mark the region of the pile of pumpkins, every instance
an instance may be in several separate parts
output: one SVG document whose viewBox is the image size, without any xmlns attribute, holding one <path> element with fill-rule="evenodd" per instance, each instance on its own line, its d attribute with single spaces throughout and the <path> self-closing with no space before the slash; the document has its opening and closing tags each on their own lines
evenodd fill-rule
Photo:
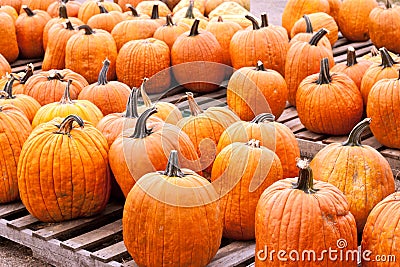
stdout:
<svg viewBox="0 0 400 267">
<path fill-rule="evenodd" d="M 0 204 L 20 199 L 32 215 L 44 222 L 57 222 L 95 215 L 102 211 L 109 200 L 113 180 L 126 198 L 123 217 L 123 237 L 128 251 L 139 266 L 206 266 L 218 252 L 222 236 L 236 240 L 256 240 L 256 266 L 270 266 L 277 261 L 271 257 L 262 257 L 266 246 L 270 251 L 312 249 L 319 255 L 328 248 L 338 248 L 337 240 L 346 240 L 343 252 L 356 250 L 358 244 L 375 255 L 395 254 L 396 226 L 400 218 L 395 211 L 400 207 L 392 170 L 384 157 L 371 147 L 361 144 L 361 137 L 368 127 L 381 144 L 400 149 L 399 122 L 399 59 L 393 30 L 382 24 L 381 13 L 390 12 L 393 17 L 399 8 L 386 1 L 383 6 L 371 0 L 289 0 L 282 16 L 282 27 L 269 24 L 266 12 L 258 19 L 248 13 L 248 1 L 199 0 L 161 1 L 120 0 L 116 3 L 90 0 L 81 4 L 75 1 L 0 0 L 1 5 L 0 18 L 5 37 L 0 42 L 0 81 L 1 167 L 3 171 L 0 194 Z M 319 152 L 311 162 L 300 158 L 298 142 L 288 127 L 275 121 L 285 109 L 287 101 L 296 108 L 300 119 L 307 129 L 317 133 L 348 136 L 347 142 L 331 144 Z M 358 60 L 354 48 L 348 47 L 346 63 L 334 64 L 332 46 L 338 38 L 339 29 L 348 40 L 365 41 L 370 37 L 378 49 Z M 147 93 L 163 93 L 175 83 L 185 86 L 190 115 L 184 118 L 175 104 L 159 101 L 154 104 Z M 227 87 L 227 107 L 200 108 L 193 93 L 215 91 L 225 79 L 229 79 Z M 10 64 L 18 58 L 30 59 L 44 56 L 42 71 L 36 71 L 31 63 L 23 73 L 11 73 Z M 355 266 L 357 259 L 339 262 L 325 257 L 320 265 Z M 144 105 L 137 104 L 140 96 Z"/>
</svg>

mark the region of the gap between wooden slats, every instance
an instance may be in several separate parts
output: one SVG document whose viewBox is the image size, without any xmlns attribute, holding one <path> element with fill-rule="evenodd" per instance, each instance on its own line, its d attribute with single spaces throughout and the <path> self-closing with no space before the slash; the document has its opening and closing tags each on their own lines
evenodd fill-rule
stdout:
<svg viewBox="0 0 400 267">
<path fill-rule="evenodd" d="M 25 206 L 20 202 L 15 202 L 17 203 L 5 204 L 1 205 L 0 208 L 0 218 L 2 218 L 16 213 L 25 210 Z"/>
<path fill-rule="evenodd" d="M 236 241 L 220 249 L 219 250 L 216 255 L 212 261 L 207 267 L 215 267 L 219 266 L 230 267 L 235 266 L 248 260 L 255 256 L 255 242 L 251 241 L 243 242 Z"/>
<path fill-rule="evenodd" d="M 29 214 L 20 218 L 7 222 L 7 226 L 8 226 L 15 229 L 20 230 L 34 223 L 38 222 L 38 219 Z"/>
</svg>

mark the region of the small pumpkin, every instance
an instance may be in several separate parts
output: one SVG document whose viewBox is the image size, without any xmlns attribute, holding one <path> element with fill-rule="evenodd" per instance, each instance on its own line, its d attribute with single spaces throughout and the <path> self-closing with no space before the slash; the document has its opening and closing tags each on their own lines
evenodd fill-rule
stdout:
<svg viewBox="0 0 400 267">
<path fill-rule="evenodd" d="M 125 12 L 126 12 L 130 10 L 129 6 L 136 7 L 138 3 L 139 3 L 143 0 L 118 0 L 113 2 L 119 3 L 118 4 L 124 13 Z"/>
<path fill-rule="evenodd" d="M 369 53 L 361 57 L 361 59 L 370 61 L 374 63 L 381 63 L 382 61 L 381 54 L 379 50 L 374 46 L 373 45 Z M 392 58 L 397 60 L 398 57 L 399 56 L 389 51 L 388 52 L 388 53 Z"/>
<path fill-rule="evenodd" d="M 7 68 L 4 72 L 4 66 L 5 62 L 8 64 L 14 62 L 18 58 L 19 52 L 15 24 L 12 18 L 7 14 L 3 12 L 0 12 L 0 18 L 1 30 L 2 38 L 0 38 L 0 77 L 5 74 L 5 72 L 11 72 L 11 68 Z"/>
<path fill-rule="evenodd" d="M 146 1 L 142 1 L 137 4 L 136 7 L 137 12 L 141 14 L 145 14 L 149 16 L 152 16 L 154 9 L 155 4 L 157 7 L 157 12 L 160 17 L 167 17 L 165 16 L 172 13 L 171 11 L 165 3 L 161 1 L 157 1 L 147 0 Z"/>
<path fill-rule="evenodd" d="M 173 13 L 173 17 L 174 21 L 178 21 L 181 19 L 185 18 L 188 12 L 189 8 L 188 6 L 187 8 L 183 8 Z M 193 8 L 194 9 L 190 10 L 195 18 L 201 18 L 205 19 L 204 14 L 200 12 L 197 8 L 193 7 Z M 190 26 L 192 25 L 187 24 Z"/>
<path fill-rule="evenodd" d="M 108 11 L 117 11 L 122 12 L 122 8 L 116 3 L 102 0 L 87 0 L 89 1 L 84 1 L 79 9 L 78 14 L 78 18 L 85 23 L 87 23 L 90 18 L 95 15 L 100 13 L 100 11 L 97 2 L 101 2 Z"/>
<path fill-rule="evenodd" d="M 170 50 L 175 41 L 178 37 L 180 35 L 190 30 L 190 26 L 184 23 L 175 23 L 173 22 L 171 14 L 166 15 L 166 24 L 161 27 L 158 28 L 154 33 L 153 37 L 159 40 L 164 41 L 168 46 Z"/>
<path fill-rule="evenodd" d="M 108 11 L 101 2 L 97 2 L 100 10 L 100 14 L 93 15 L 88 21 L 87 23 L 91 28 L 96 29 L 102 29 L 110 33 L 111 33 L 112 29 L 119 23 L 123 21 L 124 21 L 125 18 L 122 12 L 118 11 Z"/>
<path fill-rule="evenodd" d="M 78 17 L 78 14 L 81 3 L 80 1 L 72 0 L 60 0 L 66 5 L 67 9 L 67 16 L 70 17 Z M 47 9 L 47 13 L 52 17 L 54 18 L 58 16 L 59 16 L 59 3 L 58 1 L 56 2 L 51 3 Z"/>
<path fill-rule="evenodd" d="M 225 15 L 237 15 L 244 16 L 250 13 L 249 12 L 249 11 L 238 3 L 234 1 L 225 1 L 218 6 L 207 15 L 211 19 L 215 17 L 217 17 Z"/>
</svg>

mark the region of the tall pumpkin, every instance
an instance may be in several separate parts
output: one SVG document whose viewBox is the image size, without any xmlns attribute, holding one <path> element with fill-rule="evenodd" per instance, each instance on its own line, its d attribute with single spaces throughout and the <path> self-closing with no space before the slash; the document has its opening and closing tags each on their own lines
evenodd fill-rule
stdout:
<svg viewBox="0 0 400 267">
<path fill-rule="evenodd" d="M 19 108 L 6 104 L 0 104 L 0 148 L 2 152 L 1 154 L 0 167 L 3 173 L 0 185 L 0 202 L 1 204 L 10 202 L 19 199 L 17 169 L 17 165 L 21 150 L 24 143 L 28 137 L 31 131 L 31 126 L 29 121 Z"/>
<path fill-rule="evenodd" d="M 82 25 L 78 27 L 79 33 L 73 36 L 68 40 L 66 45 L 65 64 L 66 68 L 70 69 L 82 75 L 89 83 L 93 83 L 97 81 L 98 75 L 102 67 L 102 62 L 106 57 L 110 62 L 110 66 L 107 75 L 107 79 L 111 80 L 115 80 L 116 76 L 115 71 L 115 67 L 117 55 L 117 50 L 115 42 L 110 33 L 99 29 L 93 30 L 87 25 Z"/>
<path fill-rule="evenodd" d="M 22 149 L 18 164 L 18 185 L 22 202 L 30 213 L 43 222 L 57 222 L 82 217 L 92 216 L 101 212 L 107 204 L 110 192 L 110 179 L 108 165 L 108 150 L 107 141 L 97 129 L 89 123 L 84 123 L 82 119 L 74 115 L 70 115 L 64 119 L 57 118 L 36 128 L 27 139 Z"/>
<path fill-rule="evenodd" d="M 354 215 L 357 225 L 358 234 L 360 238 L 368 216 L 373 207 L 387 196 L 395 191 L 395 183 L 392 171 L 388 162 L 380 153 L 370 146 L 361 144 L 361 135 L 369 125 L 372 119 L 366 118 L 355 126 L 349 136 L 346 142 L 342 143 L 333 143 L 327 146 L 318 152 L 310 163 L 310 167 L 314 170 L 314 174 L 320 181 L 324 181 L 332 184 L 341 190 L 346 197 L 349 204 L 350 212 Z"/>
<path fill-rule="evenodd" d="M 341 73 L 329 74 L 329 63 L 327 58 L 321 59 L 320 73 L 311 75 L 304 79 L 299 86 L 296 97 L 298 115 L 302 124 L 309 130 L 318 133 L 334 135 L 341 135 L 348 134 L 352 129 L 361 119 L 363 112 L 362 96 L 354 81 L 345 74 Z"/>
<path fill-rule="evenodd" d="M 357 250 L 357 229 L 354 217 L 351 213 L 345 195 L 336 187 L 328 183 L 320 181 L 317 175 L 313 181 L 313 171 L 306 160 L 299 160 L 297 164 L 299 171 L 298 178 L 288 178 L 276 182 L 266 189 L 259 200 L 256 210 L 256 222 L 255 226 L 257 255 L 255 259 L 256 266 L 282 266 L 282 261 L 275 257 L 282 254 L 271 255 L 271 250 L 288 252 L 283 257 L 289 259 L 290 254 L 296 261 L 307 260 L 307 258 L 299 258 L 305 255 L 305 250 L 313 252 L 308 255 L 309 265 L 318 264 L 322 266 L 357 266 L 357 256 L 351 253 Z M 326 255 L 328 250 L 336 249 L 347 256 L 345 261 Z M 297 251 L 297 255 L 290 251 Z"/>
<path fill-rule="evenodd" d="M 2 71 L 4 62 L 4 58 L 9 62 L 14 62 L 18 58 L 19 52 L 15 25 L 13 19 L 7 14 L 3 12 L 0 12 L 0 21 L 1 25 L 0 32 L 2 38 L 0 38 L 0 76 Z M 5 73 L 3 69 L 3 74 Z"/>
<path fill-rule="evenodd" d="M 197 267 L 206 266 L 216 254 L 220 245 L 222 234 L 222 215 L 219 208 L 219 203 L 215 200 L 217 196 L 215 190 L 208 181 L 191 170 L 179 168 L 177 151 L 172 151 L 165 171 L 149 173 L 142 177 L 132 189 L 127 198 L 125 203 L 122 223 L 123 227 L 123 236 L 125 245 L 135 262 L 140 266 L 190 266 Z M 141 212 L 144 208 L 148 212 Z"/>
<path fill-rule="evenodd" d="M 255 212 L 258 201 L 263 191 L 275 182 L 283 178 L 281 164 L 277 155 L 272 151 L 259 145 L 259 141 L 253 139 L 246 143 L 242 143 L 236 142 L 224 148 L 216 157 L 212 170 L 211 179 L 215 188 L 220 196 L 220 204 L 224 219 L 224 229 L 223 236 L 235 240 L 251 240 L 255 238 Z"/>
</svg>

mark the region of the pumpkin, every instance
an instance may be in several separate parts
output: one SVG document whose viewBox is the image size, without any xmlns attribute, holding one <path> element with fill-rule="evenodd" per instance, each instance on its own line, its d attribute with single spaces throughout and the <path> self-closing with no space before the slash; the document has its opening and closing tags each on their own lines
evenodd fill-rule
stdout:
<svg viewBox="0 0 400 267">
<path fill-rule="evenodd" d="M 267 112 L 273 113 L 277 119 L 283 112 L 286 106 L 286 101 L 288 97 L 288 90 L 285 80 L 277 71 L 266 69 L 261 61 L 258 62 L 256 67 L 243 67 L 233 73 L 228 83 L 227 90 L 227 104 L 242 120 L 249 121 L 253 119 L 256 115 Z"/>
<path fill-rule="evenodd" d="M 44 57 L 42 64 L 42 70 L 61 69 L 65 69 L 65 61 L 66 45 L 71 36 L 78 34 L 70 20 L 66 20 L 65 22 L 56 24 L 49 29 L 48 34 L 51 38 L 48 41 Z"/>
<path fill-rule="evenodd" d="M 314 174 L 320 181 L 324 181 L 333 184 L 342 191 L 345 195 L 349 204 L 350 212 L 354 215 L 357 225 L 358 234 L 361 235 L 368 216 L 373 207 L 387 196 L 395 191 L 395 183 L 392 171 L 388 162 L 380 153 L 370 146 L 361 144 L 361 136 L 372 120 L 370 118 L 366 118 L 355 126 L 344 143 L 334 143 L 330 144 L 318 152 L 310 163 L 310 167 L 314 170 Z"/>
<path fill-rule="evenodd" d="M 205 12 L 205 4 L 206 0 L 181 0 L 173 9 L 173 13 L 176 13 L 178 10 L 183 9 L 190 6 L 192 4 L 194 8 L 198 9 L 203 15 Z"/>
<path fill-rule="evenodd" d="M 13 73 L 10 75 L 14 76 L 14 81 L 12 85 L 12 89 L 14 94 L 24 94 L 24 89 L 26 81 L 30 78 L 33 74 L 34 67 L 32 63 L 28 63 L 24 72 L 17 73 Z M 2 76 L 4 77 L 0 79 L 0 88 L 4 88 L 7 82 L 9 77 L 5 76 Z"/>
<path fill-rule="evenodd" d="M 282 179 L 282 167 L 278 156 L 272 151 L 259 145 L 259 141 L 253 139 L 246 143 L 233 143 L 224 148 L 217 156 L 214 162 L 211 175 L 211 179 L 215 188 L 219 190 L 221 210 L 224 215 L 224 227 L 223 236 L 235 240 L 251 240 L 255 238 L 255 212 L 258 201 L 263 191 L 275 182 Z M 241 190 L 245 188 L 249 190 Z"/>
<path fill-rule="evenodd" d="M 382 61 L 382 59 L 380 51 L 374 46 L 373 45 L 369 53 L 361 57 L 361 59 L 370 61 L 374 63 L 381 63 Z M 397 60 L 398 59 L 398 55 L 395 54 L 389 51 L 388 50 L 388 54 L 393 58 Z"/>
<path fill-rule="evenodd" d="M 224 131 L 220 137 L 217 147 L 217 154 L 219 154 L 222 149 L 235 142 L 247 142 L 248 140 L 255 139 L 260 141 L 260 145 L 265 147 L 276 153 L 279 158 L 280 159 L 283 171 L 283 177 L 287 178 L 295 176 L 298 172 L 295 163 L 296 163 L 296 159 L 300 157 L 300 151 L 296 137 L 290 129 L 286 125 L 274 121 L 275 117 L 269 113 L 263 113 L 258 115 L 250 122 L 243 121 L 235 122 Z"/>
<path fill-rule="evenodd" d="M 95 126 L 103 117 L 103 115 L 100 110 L 96 105 L 91 102 L 87 100 L 71 100 L 70 93 L 70 87 L 72 80 L 69 80 L 66 84 L 64 93 L 59 102 L 50 103 L 41 107 L 37 112 L 32 122 L 32 127 L 34 128 L 40 124 L 50 121 L 57 117 L 65 117 L 69 115 L 74 114 L 91 123 Z"/>
<path fill-rule="evenodd" d="M 324 12 L 329 14 L 330 8 L 328 0 L 288 0 L 284 8 L 282 16 L 282 25 L 287 31 L 288 35 L 290 35 L 292 28 L 297 21 L 305 14 L 310 14 L 318 12 Z"/>
<path fill-rule="evenodd" d="M 199 10 L 198 9 L 194 9 L 194 1 L 190 1 L 190 3 L 186 10 L 186 12 L 183 18 L 177 18 L 179 17 L 174 15 L 174 19 L 179 22 L 187 24 L 192 27 L 196 19 L 199 20 L 199 28 L 205 30 L 208 23 L 207 19 L 202 15 L 203 13 L 200 11 L 196 14 L 195 10 Z"/>
<path fill-rule="evenodd" d="M 65 85 L 62 81 L 67 81 L 71 79 L 72 83 L 70 87 L 70 93 L 71 99 L 76 99 L 84 87 L 88 85 L 88 83 L 84 77 L 79 74 L 74 72 L 69 69 L 65 69 L 61 70 L 42 71 L 30 77 L 26 83 L 25 82 L 24 94 L 28 95 L 34 98 L 42 105 L 43 105 L 59 101 L 64 93 L 65 89 Z"/>
<path fill-rule="evenodd" d="M 81 5 L 81 2 L 74 0 L 60 0 L 66 5 L 67 9 L 67 16 L 70 17 L 77 17 L 78 15 L 79 9 Z M 60 3 L 58 1 L 56 2 L 51 3 L 47 9 L 47 13 L 52 17 L 54 18 L 58 16 L 59 16 L 59 7 Z"/>
<path fill-rule="evenodd" d="M 24 114 L 31 123 L 35 115 L 41 106 L 35 99 L 27 95 L 23 94 L 19 94 L 13 95 L 13 83 L 15 79 L 12 75 L 8 78 L 8 82 L 5 85 L 3 91 L 0 91 L 0 105 L 5 105 L 7 104 L 12 105 L 20 109 Z"/>
<path fill-rule="evenodd" d="M 22 14 L 26 12 L 26 11 L 23 6 L 25 5 L 30 7 L 31 10 L 41 10 L 46 12 L 47 13 L 46 11 L 50 4 L 51 4 L 57 1 L 55 0 L 21 0 L 21 5 L 20 14 Z"/>
<path fill-rule="evenodd" d="M 125 12 L 130 10 L 129 6 L 136 7 L 138 3 L 139 3 L 143 0 L 118 0 L 116 1 L 124 13 Z"/>
<path fill-rule="evenodd" d="M 330 12 L 329 15 L 333 17 L 336 22 L 338 21 L 339 16 L 339 12 L 342 4 L 342 0 L 328 0 L 330 8 Z"/>
<path fill-rule="evenodd" d="M 323 12 L 316 12 L 318 13 L 314 13 L 307 15 L 310 20 L 314 30 L 317 31 L 323 28 L 327 29 L 328 31 L 327 35 L 326 36 L 329 40 L 332 46 L 333 46 L 338 39 L 338 27 L 334 19 L 329 15 Z M 292 28 L 291 33 L 291 38 L 292 38 L 298 33 L 303 32 L 305 31 L 307 27 L 306 22 L 303 15 L 303 18 L 301 18 L 296 22 Z"/>
<path fill-rule="evenodd" d="M 160 25 L 156 21 L 148 19 L 137 19 L 133 20 L 128 20 L 121 22 L 115 26 L 111 33 L 112 36 L 115 41 L 118 52 L 124 44 L 132 40 L 137 40 L 151 38 Z"/>
<path fill-rule="evenodd" d="M 147 85 L 152 81 L 147 78 L 144 78 L 142 83 L 140 87 L 140 91 L 144 105 L 138 107 L 138 113 L 142 113 L 147 109 L 154 106 L 157 108 L 157 112 L 153 116 L 160 118 L 161 120 L 171 124 L 176 125 L 183 117 L 181 112 L 178 108 L 178 107 L 171 103 L 162 101 L 157 101 L 154 105 L 152 102 L 146 91 L 147 87 Z M 145 86 L 146 84 L 146 88 L 145 90 Z"/>
<path fill-rule="evenodd" d="M 351 46 L 349 46 L 347 50 L 347 58 L 346 62 L 339 63 L 333 66 L 331 69 L 332 72 L 340 72 L 344 73 L 350 77 L 356 84 L 359 89 L 361 88 L 361 84 L 362 78 L 367 70 L 372 64 L 372 62 L 367 60 L 362 60 L 364 59 L 357 60 L 356 57 L 355 49 Z"/>
<path fill-rule="evenodd" d="M 96 29 L 102 29 L 106 31 L 111 33 L 112 29 L 119 23 L 125 20 L 124 14 L 119 11 L 107 11 L 107 10 L 101 2 L 97 2 L 100 10 L 100 14 L 93 15 L 88 21 L 87 23 L 91 28 Z"/>
<path fill-rule="evenodd" d="M 400 218 L 399 217 L 399 208 L 400 192 L 395 192 L 387 197 L 376 205 L 371 211 L 366 223 L 362 237 L 361 250 L 365 252 L 362 258 L 362 266 L 370 267 L 373 266 L 396 266 L 396 260 L 400 257 L 398 248 L 395 241 L 399 238 L 397 229 Z"/>
<path fill-rule="evenodd" d="M 222 133 L 232 124 L 240 120 L 234 112 L 224 107 L 213 107 L 203 111 L 195 100 L 192 93 L 188 92 L 187 95 L 191 116 L 182 119 L 176 124 L 180 129 L 187 134 L 195 147 L 200 158 L 201 167 L 207 174 L 211 174 L 212 165 L 216 155 L 216 146 Z"/>
<path fill-rule="evenodd" d="M 395 61 L 391 56 L 385 48 L 379 49 L 381 57 L 381 64 L 377 63 L 372 64 L 365 72 L 361 82 L 360 88 L 363 100 L 365 107 L 368 103 L 369 93 L 371 89 L 379 80 L 387 78 L 398 78 L 398 69 L 400 66 L 397 57 Z"/>
<path fill-rule="evenodd" d="M 51 18 L 46 11 L 40 10 L 31 10 L 28 6 L 24 5 L 22 7 L 26 13 L 21 13 L 15 23 L 16 34 L 17 38 L 20 55 L 20 57 L 29 59 L 34 58 L 39 58 L 43 57 L 44 53 L 43 42 L 43 34 L 44 28 L 46 24 Z"/>
<path fill-rule="evenodd" d="M 75 115 L 69 115 L 65 119 L 57 118 L 34 129 L 22 148 L 18 164 L 18 186 L 22 202 L 30 213 L 41 221 L 46 222 L 56 222 L 68 220 L 80 217 L 88 217 L 99 213 L 104 210 L 110 196 L 110 179 L 108 165 L 108 148 L 106 139 L 96 128 L 89 123 L 84 123 L 82 119 Z"/>
<path fill-rule="evenodd" d="M 11 202 L 18 199 L 19 199 L 17 170 L 17 165 L 21 150 L 24 143 L 28 137 L 31 131 L 31 126 L 29 121 L 20 109 L 15 106 L 2 103 L 0 106 L 0 123 L 1 127 L 0 142 L 1 154 L 2 158 L 0 162 L 1 169 L 3 172 L 0 187 L 0 204 Z"/>
<path fill-rule="evenodd" d="M 330 50 L 324 46 L 318 44 L 322 38 L 327 33 L 326 29 L 322 29 L 313 35 L 309 42 L 296 42 L 291 45 L 287 53 L 286 61 L 291 63 L 285 66 L 285 78 L 288 88 L 288 102 L 296 107 L 296 94 L 300 83 L 308 76 L 312 74 L 317 73 L 320 68 L 320 60 L 327 57 L 331 68 L 334 64 L 334 62 L 332 50 Z"/>
<path fill-rule="evenodd" d="M 122 8 L 116 3 L 102 0 L 87 0 L 89 1 L 84 1 L 79 9 L 78 14 L 78 18 L 85 23 L 87 23 L 90 18 L 95 15 L 100 13 L 100 11 L 97 2 L 101 2 L 108 11 L 117 11 L 122 12 Z"/>
<path fill-rule="evenodd" d="M 223 3 L 227 1 L 228 0 L 206 0 L 205 7 L 205 14 L 207 15 L 212 11 Z M 250 10 L 250 1 L 248 0 L 229 0 L 230 3 L 232 1 L 237 3 L 244 7 L 245 9 Z"/>
<path fill-rule="evenodd" d="M 216 90 L 224 79 L 226 71 L 226 69 L 222 64 L 222 49 L 218 41 L 211 32 L 203 30 L 199 30 L 199 26 L 200 20 L 196 19 L 191 28 L 190 32 L 182 34 L 176 40 L 171 50 L 171 55 L 172 71 L 177 82 L 190 90 L 196 92 L 210 92 Z"/>
<path fill-rule="evenodd" d="M 98 122 L 96 128 L 99 129 L 106 138 L 109 146 L 110 147 L 117 137 L 127 130 L 135 129 L 137 118 L 139 117 L 137 108 L 138 110 L 137 98 L 140 90 L 136 88 L 133 88 L 128 99 L 126 106 L 125 112 L 119 113 L 112 113 L 105 116 Z M 148 122 L 163 122 L 159 117 L 152 116 L 148 120 Z"/>
<path fill-rule="evenodd" d="M 360 120 L 363 114 L 363 108 L 362 97 L 360 92 L 353 80 L 343 73 L 329 73 L 329 63 L 327 58 L 321 59 L 321 68 L 319 74 L 313 74 L 304 79 L 299 86 L 296 97 L 298 115 L 301 122 L 307 129 L 316 133 L 320 133 L 334 135 L 344 135 L 349 133 L 352 129 Z"/>
<path fill-rule="evenodd" d="M 203 13 L 200 12 L 197 8 L 188 6 L 187 8 L 183 8 L 173 13 L 173 17 L 174 21 L 178 21 L 181 19 L 185 18 L 187 13 L 189 12 L 193 12 L 192 13 L 195 18 L 201 18 L 205 19 L 207 17 L 204 17 Z M 187 24 L 190 26 L 192 25 Z"/>
<path fill-rule="evenodd" d="M 184 23 L 175 23 L 173 22 L 171 14 L 166 15 L 166 24 L 158 28 L 154 33 L 153 37 L 159 40 L 164 41 L 168 46 L 170 50 L 171 48 L 178 36 L 190 30 L 190 26 Z"/>
<path fill-rule="evenodd" d="M 43 30 L 43 44 L 44 50 L 47 50 L 47 44 L 49 40 L 49 30 L 50 30 L 52 26 L 63 23 L 69 21 L 73 24 L 76 25 L 82 25 L 83 23 L 80 19 L 72 17 L 70 18 L 68 17 L 67 12 L 66 4 L 62 2 L 59 5 L 59 16 L 55 18 L 50 19 L 46 24 Z M 52 40 L 53 36 L 51 36 Z M 65 43 L 64 46 L 65 48 Z"/>
<path fill-rule="evenodd" d="M 317 175 L 313 181 L 313 171 L 306 160 L 299 160 L 297 164 L 299 168 L 298 178 L 289 178 L 277 181 L 265 190 L 257 204 L 255 221 L 256 253 L 255 262 L 256 266 L 280 266 L 282 262 L 269 254 L 273 251 L 283 251 L 289 253 L 291 259 L 298 261 L 302 259 L 312 265 L 318 264 L 322 266 L 357 266 L 357 256 L 352 253 L 357 250 L 357 229 L 355 220 L 349 209 L 349 205 L 344 194 L 336 187 L 328 183 L 320 181 Z M 327 256 L 327 249 L 337 251 L 346 256 L 346 260 L 340 260 L 336 257 Z M 288 259 L 288 255 L 284 254 L 283 258 Z M 311 253 L 304 254 L 306 250 Z M 299 252 L 295 255 L 292 251 Z"/>
<path fill-rule="evenodd" d="M 11 71 L 11 67 L 10 65 L 6 59 L 6 58 L 1 55 L 3 54 L 0 54 L 0 76 L 6 75 L 7 73 L 11 73 L 12 69 Z"/>
<path fill-rule="evenodd" d="M 387 49 L 396 53 L 400 53 L 400 46 L 392 40 L 397 40 L 400 36 L 395 29 L 400 28 L 400 22 L 398 22 L 400 18 L 400 7 L 396 6 L 392 7 L 392 5 L 389 0 L 386 0 L 386 3 L 384 7 L 380 6 L 375 7 L 369 14 L 369 25 L 368 23 L 369 35 L 371 40 L 377 48 L 386 47 Z"/>
<path fill-rule="evenodd" d="M 77 30 L 84 30 L 70 37 L 66 44 L 65 63 L 66 68 L 68 68 L 82 75 L 89 83 L 93 83 L 97 81 L 98 75 L 102 67 L 102 60 L 106 57 L 110 62 L 110 66 L 107 75 L 107 80 L 115 80 L 116 76 L 115 71 L 115 67 L 117 55 L 117 48 L 115 42 L 110 33 L 100 29 L 93 30 L 89 25 L 80 25 Z"/>
<path fill-rule="evenodd" d="M 339 11 L 338 21 L 337 22 L 341 32 L 343 36 L 347 39 L 351 41 L 365 41 L 369 39 L 369 31 L 368 27 L 369 21 L 369 14 L 374 8 L 378 6 L 377 0 L 344 0 Z"/>
<path fill-rule="evenodd" d="M 14 22 L 15 22 L 18 17 L 18 13 L 15 9 L 14 7 L 7 5 L 1 5 L 1 2 L 0 5 L 0 12 L 3 12 L 11 16 Z"/>
<path fill-rule="evenodd" d="M 376 139 L 382 144 L 388 147 L 395 148 L 400 148 L 400 139 L 398 134 L 400 130 L 400 120 L 397 109 L 399 102 L 399 97 L 398 99 L 400 83 L 399 84 L 400 74 L 394 78 L 384 78 L 376 82 L 374 86 L 371 89 L 368 95 L 368 100 L 366 108 L 367 114 L 372 120 L 370 128 Z"/>
<path fill-rule="evenodd" d="M 165 3 L 161 1 L 153 1 L 145 0 L 147 1 L 142 1 L 136 5 L 136 9 L 138 13 L 143 14 L 150 16 L 152 16 L 152 15 L 154 11 L 154 6 L 157 6 L 157 12 L 160 17 L 165 17 L 169 14 L 172 13 L 171 11 Z"/>
<path fill-rule="evenodd" d="M 217 21 L 209 22 L 207 25 L 206 30 L 212 33 L 216 38 L 221 46 L 222 50 L 222 63 L 226 65 L 231 66 L 232 65 L 231 61 L 231 57 L 229 49 L 230 43 L 233 36 L 236 32 L 242 29 L 240 25 L 235 22 L 229 21 L 224 21 L 220 15 Z"/>
<path fill-rule="evenodd" d="M 21 2 L 23 1 L 19 0 L 1 0 L 0 2 L 2 5 L 6 5 L 11 6 L 17 11 L 18 14 L 21 8 Z"/>
<path fill-rule="evenodd" d="M 150 18 L 152 20 L 156 22 L 159 26 L 159 27 L 163 25 L 165 20 L 165 17 L 160 17 L 158 7 L 160 6 L 157 4 L 155 4 L 151 7 L 153 8 L 152 11 Z M 146 0 L 145 2 L 151 2 L 147 0 Z"/>
<path fill-rule="evenodd" d="M 136 182 L 145 174 L 166 168 L 168 160 L 168 151 L 176 149 L 181 158 L 181 165 L 200 172 L 200 166 L 195 148 L 187 135 L 176 126 L 162 122 L 151 123 L 148 128 L 146 124 L 150 116 L 157 111 L 154 107 L 147 110 L 138 117 L 132 136 L 127 131 L 123 135 L 118 137 L 111 146 L 109 154 L 110 160 L 110 166 L 115 177 L 122 191 L 126 197 Z"/>
<path fill-rule="evenodd" d="M 252 16 L 246 15 L 246 18 L 252 22 L 252 29 L 248 29 L 239 31 L 234 34 L 231 40 L 229 51 L 230 51 L 232 65 L 235 70 L 244 67 L 256 66 L 258 60 L 261 60 L 266 68 L 272 69 L 277 71 L 282 75 L 284 75 L 286 55 L 287 53 L 289 40 L 286 34 L 281 27 L 278 26 L 268 25 L 266 14 L 264 14 L 264 23 L 262 28 Z"/>
<path fill-rule="evenodd" d="M 139 14 L 135 8 L 130 4 L 126 4 L 126 10 L 129 10 L 123 13 L 125 17 L 125 20 L 134 19 L 146 19 L 150 18 L 150 16 L 143 14 Z"/>
<path fill-rule="evenodd" d="M 100 108 L 101 112 L 106 115 L 117 112 L 121 112 L 125 109 L 125 105 L 131 92 L 130 87 L 123 83 L 116 81 L 107 81 L 107 73 L 109 69 L 110 65 L 110 61 L 106 58 L 103 62 L 103 66 L 98 76 L 98 81 L 87 86 L 83 88 L 78 97 L 79 100 L 87 100 L 93 103 Z"/>
<path fill-rule="evenodd" d="M 247 17 L 240 15 L 221 15 L 222 19 L 225 21 L 230 21 L 238 23 L 243 29 L 247 29 L 250 26 L 252 26 L 252 22 L 249 20 L 245 18 Z M 218 17 L 213 17 L 215 18 L 210 19 L 210 21 L 217 21 L 218 19 Z M 257 18 L 256 20 L 258 21 Z"/>
<path fill-rule="evenodd" d="M 209 19 L 216 17 L 218 17 L 224 15 L 239 15 L 244 16 L 250 13 L 249 12 L 249 11 L 236 2 L 232 1 L 228 1 L 222 3 L 208 14 Z"/>
<path fill-rule="evenodd" d="M 124 244 L 134 260 L 140 266 L 190 266 L 197 267 L 206 266 L 216 254 L 221 242 L 223 225 L 221 212 L 219 208 L 219 203 L 215 200 L 217 196 L 215 190 L 208 181 L 191 170 L 179 168 L 177 151 L 171 151 L 166 171 L 148 173 L 139 180 L 127 197 L 124 208 L 122 223 Z M 148 212 L 141 212 L 144 208 Z M 159 214 L 163 214 L 160 218 Z"/>
<path fill-rule="evenodd" d="M 147 89 L 149 93 L 156 93 L 165 92 L 169 87 L 171 83 L 170 64 L 170 51 L 168 45 L 164 42 L 151 37 L 147 39 L 135 40 L 130 41 L 123 45 L 119 52 L 116 62 L 116 71 L 118 80 L 132 87 L 139 87 L 145 77 L 151 77 L 150 81 L 148 84 Z"/>
<path fill-rule="evenodd" d="M 1 54 L 0 63 L 0 77 L 5 74 L 4 69 L 4 62 L 5 60 L 11 63 L 15 61 L 18 58 L 19 52 L 15 24 L 12 18 L 7 14 L 3 12 L 0 12 L 0 25 L 1 23 L 0 32 L 2 38 L 0 38 L 0 56 Z M 11 72 L 7 66 L 7 72 Z"/>
</svg>

